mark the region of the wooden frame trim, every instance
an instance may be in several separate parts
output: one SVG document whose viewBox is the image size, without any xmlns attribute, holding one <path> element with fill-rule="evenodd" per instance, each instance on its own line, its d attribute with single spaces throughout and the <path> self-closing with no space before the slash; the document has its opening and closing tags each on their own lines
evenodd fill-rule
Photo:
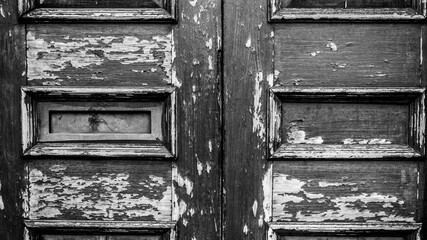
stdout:
<svg viewBox="0 0 427 240">
<path fill-rule="evenodd" d="M 95 232 L 99 234 L 106 233 L 117 233 L 124 234 L 128 233 L 137 234 L 162 234 L 167 239 L 172 240 L 176 240 L 176 226 L 177 222 L 132 221 L 94 221 L 86 220 L 82 221 L 72 220 L 23 220 L 28 233 L 24 239 L 27 240 L 38 239 L 37 236 L 46 231 L 58 233 L 91 233 Z"/>
<path fill-rule="evenodd" d="M 22 87 L 22 118 L 23 140 L 23 148 L 24 156 L 40 157 L 43 156 L 71 156 L 104 157 L 137 157 L 145 159 L 169 159 L 175 156 L 176 147 L 172 147 L 176 144 L 175 108 L 174 91 L 175 87 L 162 87 L 156 88 L 138 87 L 128 88 L 122 87 L 108 88 L 86 87 Z M 46 139 L 40 139 L 39 118 L 40 104 L 47 102 L 59 103 L 64 102 L 78 102 L 85 101 L 94 102 L 98 101 L 107 102 L 128 102 L 133 104 L 138 103 L 151 102 L 156 105 L 161 104 L 162 110 L 157 115 L 162 114 L 156 119 L 162 123 L 159 123 L 162 128 L 155 131 L 163 137 L 133 139 L 128 141 L 124 138 L 120 143 L 115 139 L 102 139 L 98 141 L 93 141 L 93 139 L 85 139 L 81 140 L 72 138 L 59 141 L 56 139 L 48 139 L 48 142 L 44 142 Z"/>
<path fill-rule="evenodd" d="M 425 155 L 425 120 L 426 120 L 424 103 L 425 99 L 425 88 L 341 88 L 289 87 L 272 87 L 270 90 L 270 121 L 269 126 L 270 130 L 269 134 L 270 160 L 336 159 L 367 159 L 400 160 L 404 159 L 413 160 L 422 160 Z M 281 127 L 281 104 L 284 102 L 326 102 L 355 103 L 385 103 L 408 104 L 410 111 L 410 117 L 408 122 L 409 134 L 409 145 L 398 145 L 394 144 L 386 145 L 344 145 L 336 144 L 332 145 L 322 144 L 282 144 L 280 129 Z"/>
<path fill-rule="evenodd" d="M 38 8 L 36 5 L 36 0 L 19 0 L 19 6 L 23 6 L 20 10 L 20 18 L 22 21 L 35 23 L 40 22 L 106 22 L 176 22 L 176 0 L 168 0 L 164 7 L 154 8 Z"/>
<path fill-rule="evenodd" d="M 272 240 L 277 239 L 278 236 L 282 236 L 288 234 L 292 234 L 292 236 L 303 236 L 309 234 L 325 234 L 330 235 L 355 234 L 373 234 L 371 235 L 386 233 L 395 233 L 416 240 L 420 240 L 421 223 L 321 223 L 299 222 L 272 222 L 268 223 L 269 228 L 267 240 Z"/>
<path fill-rule="evenodd" d="M 281 6 L 282 0 L 269 0 L 269 9 L 268 18 L 269 22 L 276 23 L 294 21 L 374 21 L 422 21 L 426 19 L 426 2 L 420 0 L 414 1 L 412 8 L 366 8 L 352 9 L 316 8 L 285 8 Z"/>
</svg>

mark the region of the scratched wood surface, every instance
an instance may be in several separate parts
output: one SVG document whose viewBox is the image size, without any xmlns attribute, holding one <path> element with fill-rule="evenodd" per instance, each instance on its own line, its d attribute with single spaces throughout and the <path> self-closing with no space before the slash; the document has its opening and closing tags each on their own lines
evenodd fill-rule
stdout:
<svg viewBox="0 0 427 240">
<path fill-rule="evenodd" d="M 344 104 L 336 103 L 283 103 L 282 106 L 282 138 L 286 143 L 295 144 L 397 144 L 408 144 L 409 117 L 409 105 L 387 104 L 368 104 L 348 103 Z"/>
<path fill-rule="evenodd" d="M 221 13 L 222 5 L 220 0 L 211 0 L 209 1 L 178 1 L 179 16 L 177 26 L 173 29 L 174 47 L 176 54 L 174 61 L 175 73 L 174 85 L 179 86 L 177 90 L 177 127 L 178 131 L 177 146 L 178 157 L 176 162 L 177 168 L 177 178 L 174 182 L 177 212 L 176 216 L 178 220 L 177 226 L 179 239 L 209 240 L 214 239 L 221 239 L 223 222 L 221 218 L 222 204 L 221 195 L 222 189 L 221 166 L 222 162 L 221 129 L 221 80 L 222 20 Z"/>
<path fill-rule="evenodd" d="M 37 6 L 41 7 L 50 8 L 54 7 L 56 8 L 73 7 L 94 8 L 92 7 L 101 8 L 155 8 L 163 6 L 162 0 L 96 0 L 98 1 L 90 0 L 68 0 L 64 1 L 64 0 L 60 1 L 54 0 L 38 0 Z"/>
<path fill-rule="evenodd" d="M 332 221 L 339 222 L 415 222 L 417 218 L 416 213 L 417 209 L 418 191 L 417 178 L 420 171 L 417 162 L 387 162 L 371 161 L 360 161 L 341 161 L 337 162 L 325 161 L 313 161 L 275 162 L 273 177 L 273 221 L 312 222 L 328 222 Z"/>
<path fill-rule="evenodd" d="M 48 24 L 28 25 L 27 39 L 28 85 L 55 85 L 68 86 L 72 85 L 87 86 L 106 86 L 110 85 L 117 86 L 129 85 L 140 86 L 164 86 L 171 83 L 171 66 L 172 62 L 171 55 L 172 42 L 171 29 L 169 25 L 110 25 Z"/>
<path fill-rule="evenodd" d="M 390 24 L 380 24 L 376 25 L 364 24 L 312 24 L 308 25 L 294 24 L 276 25 L 275 38 L 275 67 L 280 73 L 278 77 L 278 84 L 289 86 L 339 86 L 352 87 L 356 86 L 375 87 L 413 87 L 420 86 L 420 25 Z"/>
<path fill-rule="evenodd" d="M 118 220 L 171 221 L 172 203 L 172 179 L 170 162 L 159 162 L 122 160 L 100 161 L 88 161 L 70 160 L 66 161 L 56 160 L 43 160 L 29 162 L 29 219 L 38 219 L 95 220 Z"/>
<path fill-rule="evenodd" d="M 20 86 L 25 84 L 25 26 L 18 24 L 17 7 L 19 2 L 15 1 L 0 0 L 0 239 L 5 240 L 18 240 L 22 239 L 24 226 L 22 220 L 23 209 L 22 206 L 22 194 L 26 194 L 22 191 L 22 174 L 23 162 L 21 158 L 21 153 L 19 149 L 21 144 L 20 129 Z"/>
<path fill-rule="evenodd" d="M 249 0 L 225 0 L 224 5 L 224 52 L 224 97 L 223 115 L 224 119 L 224 205 L 224 233 L 225 239 L 254 239 L 261 240 L 266 238 L 266 222 L 270 222 L 270 204 L 269 197 L 271 174 L 270 176 L 271 164 L 266 159 L 267 137 L 267 108 L 268 88 L 272 86 L 274 78 L 273 65 L 273 26 L 267 23 L 267 1 Z"/>
</svg>

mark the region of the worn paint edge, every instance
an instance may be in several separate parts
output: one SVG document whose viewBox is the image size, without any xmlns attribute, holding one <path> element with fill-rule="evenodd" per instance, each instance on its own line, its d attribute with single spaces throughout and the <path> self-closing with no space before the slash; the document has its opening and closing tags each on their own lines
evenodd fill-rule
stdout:
<svg viewBox="0 0 427 240">
<path fill-rule="evenodd" d="M 102 221 L 80 220 L 24 220 L 24 223 L 27 228 L 31 229 L 64 228 L 95 228 L 118 229 L 173 229 L 176 225 L 175 221 L 166 222 L 160 221 Z"/>
<path fill-rule="evenodd" d="M 261 220 L 263 224 L 264 223 L 268 223 L 271 222 L 273 214 L 273 162 L 269 161 L 265 164 L 269 167 L 266 169 L 262 183 L 263 193 L 264 197 L 263 204 L 264 215 L 264 219 L 259 219 L 259 224 L 261 227 Z"/>
<path fill-rule="evenodd" d="M 375 231 L 417 231 L 421 229 L 422 225 L 421 223 L 337 223 L 314 223 L 306 222 L 302 223 L 294 222 L 289 222 L 285 223 L 279 222 L 273 222 L 268 225 L 275 231 L 282 230 L 308 232 L 335 232 L 360 231 L 360 232 L 377 230 Z"/>
<path fill-rule="evenodd" d="M 177 184 L 178 180 L 178 167 L 176 163 L 174 162 L 172 162 L 172 189 L 171 194 L 172 192 L 172 215 L 171 217 L 172 221 L 178 221 L 180 217 L 179 213 L 179 209 L 178 196 L 177 190 L 175 187 L 175 181 Z"/>
<path fill-rule="evenodd" d="M 30 97 L 24 89 L 21 89 L 21 116 L 22 138 L 22 151 L 24 152 L 31 147 L 33 138 L 34 131 L 32 121 L 33 123 L 32 115 L 33 109 L 32 105 L 32 101 Z"/>
</svg>

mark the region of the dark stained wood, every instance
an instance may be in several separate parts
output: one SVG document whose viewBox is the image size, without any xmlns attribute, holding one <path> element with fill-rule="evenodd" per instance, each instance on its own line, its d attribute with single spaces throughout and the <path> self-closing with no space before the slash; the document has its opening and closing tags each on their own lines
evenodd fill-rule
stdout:
<svg viewBox="0 0 427 240">
<path fill-rule="evenodd" d="M 163 162 L 111 160 L 112 161 L 46 160 L 30 161 L 29 167 L 29 219 L 82 220 L 127 220 L 150 221 L 171 221 L 172 209 L 172 182 L 171 163 Z"/>
<path fill-rule="evenodd" d="M 282 103 L 282 138 L 284 143 L 297 144 L 311 143 L 324 144 L 408 144 L 409 116 L 409 105 L 381 104 L 334 103 L 333 103 Z"/>
<path fill-rule="evenodd" d="M 275 36 L 275 66 L 280 73 L 278 83 L 285 86 L 350 87 L 362 86 L 367 87 L 420 87 L 420 25 L 390 24 L 373 25 L 363 24 L 312 24 L 308 25 L 288 24 L 277 26 Z"/>
<path fill-rule="evenodd" d="M 221 131 L 221 120 L 222 116 L 221 101 L 221 61 L 222 19 L 221 14 L 222 4 L 220 0 L 212 0 L 210 1 L 178 1 L 179 17 L 177 21 L 178 25 L 173 29 L 174 48 L 176 55 L 174 59 L 175 66 L 174 84 L 179 87 L 176 92 L 177 96 L 177 147 L 178 157 L 176 163 L 177 178 L 174 182 L 177 213 L 177 239 L 204 239 L 208 240 L 221 239 L 222 225 L 221 214 L 222 210 L 221 199 L 222 186 L 221 165 L 222 160 Z"/>
<path fill-rule="evenodd" d="M 23 232 L 24 228 L 22 217 L 25 213 L 22 202 L 23 186 L 22 182 L 23 174 L 23 165 L 21 148 L 20 119 L 20 86 L 25 84 L 25 27 L 17 23 L 17 1 L 0 1 L 0 239 L 5 240 L 22 240 L 24 236 Z"/>
<path fill-rule="evenodd" d="M 37 7 L 50 8 L 54 7 L 58 8 L 71 7 L 77 7 L 90 8 L 94 7 L 101 8 L 153 8 L 162 7 L 163 0 L 96 0 L 98 1 L 90 0 L 38 0 Z"/>
<path fill-rule="evenodd" d="M 267 229 L 265 223 L 270 221 L 270 209 L 271 203 L 267 194 L 271 189 L 269 172 L 271 168 L 266 155 L 268 143 L 267 136 L 267 108 L 268 90 L 273 84 L 274 77 L 273 66 L 273 26 L 267 23 L 267 1 L 249 0 L 226 0 L 224 4 L 224 104 L 223 112 L 224 116 L 224 212 L 224 233 L 225 239 L 254 239 L 261 240 L 266 238 Z"/>
<path fill-rule="evenodd" d="M 50 25 L 29 25 L 27 35 L 27 41 L 28 81 L 29 85 L 78 86 L 105 86 L 109 85 L 118 86 L 166 86 L 171 83 L 172 65 L 172 38 L 170 26 L 166 25 L 147 26 L 141 25 L 84 25 L 85 32 L 81 30 L 83 25 L 75 24 L 64 25 L 60 24 Z"/>
<path fill-rule="evenodd" d="M 417 203 L 417 191 L 418 187 L 417 181 L 419 169 L 417 162 L 386 162 L 360 161 L 341 161 L 337 162 L 323 161 L 312 162 L 308 161 L 274 162 L 273 187 L 273 221 L 324 222 L 332 221 L 359 222 L 371 221 L 380 222 L 415 222 L 415 215 Z"/>
</svg>

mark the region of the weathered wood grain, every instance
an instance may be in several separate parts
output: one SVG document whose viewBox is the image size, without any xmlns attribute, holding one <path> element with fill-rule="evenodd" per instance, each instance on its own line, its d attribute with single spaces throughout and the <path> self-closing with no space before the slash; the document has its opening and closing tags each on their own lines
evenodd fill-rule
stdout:
<svg viewBox="0 0 427 240">
<path fill-rule="evenodd" d="M 222 203 L 221 199 L 222 185 L 221 169 L 222 159 L 222 132 L 221 83 L 222 67 L 221 63 L 222 39 L 222 2 L 218 0 L 210 0 L 208 1 L 178 1 L 179 16 L 177 20 L 178 24 L 173 28 L 174 50 L 174 65 L 173 80 L 174 85 L 179 87 L 176 92 L 177 98 L 177 146 L 176 177 L 174 181 L 174 202 L 176 209 L 174 219 L 178 220 L 177 227 L 177 239 L 204 239 L 208 240 L 221 239 L 222 231 Z"/>
<path fill-rule="evenodd" d="M 283 144 L 277 149 L 271 157 L 272 160 L 295 160 L 308 159 L 312 160 L 325 159 L 339 159 L 343 160 L 356 159 L 390 160 L 423 160 L 424 153 L 417 152 L 414 148 L 406 145 L 384 144 L 359 144 L 336 145 L 338 144 L 331 145 L 323 144 Z"/>
<path fill-rule="evenodd" d="M 24 194 L 22 181 L 23 177 L 23 160 L 21 159 L 22 153 L 19 149 L 21 148 L 20 119 L 20 86 L 25 84 L 26 73 L 25 58 L 25 26 L 18 24 L 17 5 L 17 1 L 0 0 L 0 239 L 5 240 L 21 240 L 23 237 L 24 226 L 22 222 L 22 216 L 25 215 L 25 209 L 23 205 L 22 196 Z"/>
<path fill-rule="evenodd" d="M 37 8 L 28 12 L 21 16 L 21 20 L 28 23 L 63 22 L 61 23 L 67 22 L 71 23 L 80 22 L 110 22 L 114 23 L 119 22 L 155 22 L 159 23 L 166 22 L 175 22 L 174 10 L 171 7 L 169 11 L 162 8 Z"/>
<path fill-rule="evenodd" d="M 127 220 L 150 221 L 171 221 L 172 207 L 172 184 L 171 163 L 163 162 L 147 162 L 124 160 L 99 161 L 61 160 L 39 160 L 29 162 L 29 219 L 99 220 Z"/>
<path fill-rule="evenodd" d="M 346 161 L 342 162 L 318 161 L 314 162 L 304 161 L 286 162 L 274 162 L 273 187 L 273 221 L 312 222 L 410 222 L 415 222 L 417 201 L 420 201 L 417 193 L 419 186 L 417 181 L 419 172 L 418 163 L 409 161 L 405 162 Z"/>
<path fill-rule="evenodd" d="M 168 149 L 162 143 L 153 141 L 143 141 L 145 142 L 133 143 L 90 143 L 77 143 L 73 142 L 65 143 L 60 142 L 56 143 L 39 143 L 24 152 L 24 156 L 31 157 L 77 157 L 81 158 L 94 157 L 111 157 L 115 158 L 126 157 L 136 157 L 140 159 L 161 160 L 172 160 L 174 157 Z"/>
<path fill-rule="evenodd" d="M 170 26 L 166 25 L 149 26 L 125 25 L 84 25 L 85 32 L 81 30 L 83 25 L 75 24 L 64 25 L 56 24 L 42 25 L 29 25 L 27 35 L 27 43 L 28 81 L 29 85 L 41 85 L 68 86 L 72 85 L 87 86 L 105 86 L 109 85 L 120 86 L 165 86 L 171 83 L 172 63 L 172 38 Z"/>
<path fill-rule="evenodd" d="M 286 22 L 320 22 L 324 21 L 345 22 L 349 21 L 362 22 L 371 22 L 375 21 L 380 22 L 415 22 L 425 20 L 425 13 L 415 8 L 362 8 L 364 9 L 356 8 L 349 8 L 345 9 L 337 8 L 284 8 L 279 11 L 271 13 L 272 14 L 270 21 L 275 23 Z"/>
<path fill-rule="evenodd" d="M 271 189 L 271 163 L 266 160 L 267 147 L 268 115 L 267 108 L 268 90 L 274 83 L 273 52 L 273 26 L 267 23 L 267 1 L 249 0 L 226 0 L 224 4 L 224 102 L 223 110 L 224 123 L 224 205 L 224 233 L 225 239 L 265 239 L 267 229 L 265 223 L 270 221 L 271 213 L 271 202 L 269 197 Z"/>
<path fill-rule="evenodd" d="M 275 36 L 275 67 L 280 73 L 276 84 L 287 86 L 349 87 L 420 87 L 420 25 L 390 24 L 373 25 L 365 24 L 338 24 L 319 24 L 301 25 L 297 24 L 277 25 Z"/>
<path fill-rule="evenodd" d="M 294 144 L 401 144 L 408 144 L 409 116 L 409 105 L 385 104 L 331 103 L 282 103 L 282 138 L 285 143 Z"/>
<path fill-rule="evenodd" d="M 402 0 L 367 0 L 328 0 L 324 1 L 308 0 L 299 1 L 295 0 L 288 1 L 281 1 L 281 7 L 288 8 L 402 8 L 409 7 L 411 2 Z"/>
<path fill-rule="evenodd" d="M 316 236 L 281 236 L 276 239 L 281 240 L 403 240 L 407 239 L 403 236 L 399 237 L 394 236 L 382 237 L 383 234 L 375 236 L 350 236 L 346 237 L 340 236 L 330 236 L 318 234 L 314 235 Z"/>
<path fill-rule="evenodd" d="M 65 1 L 47 0 L 37 0 L 39 7 L 47 8 L 54 7 L 60 8 L 65 7 L 78 7 L 91 8 L 95 7 L 102 8 L 153 8 L 162 7 L 164 1 L 154 0 L 100 0 L 96 1 L 90 0 L 69 0 Z"/>
</svg>

